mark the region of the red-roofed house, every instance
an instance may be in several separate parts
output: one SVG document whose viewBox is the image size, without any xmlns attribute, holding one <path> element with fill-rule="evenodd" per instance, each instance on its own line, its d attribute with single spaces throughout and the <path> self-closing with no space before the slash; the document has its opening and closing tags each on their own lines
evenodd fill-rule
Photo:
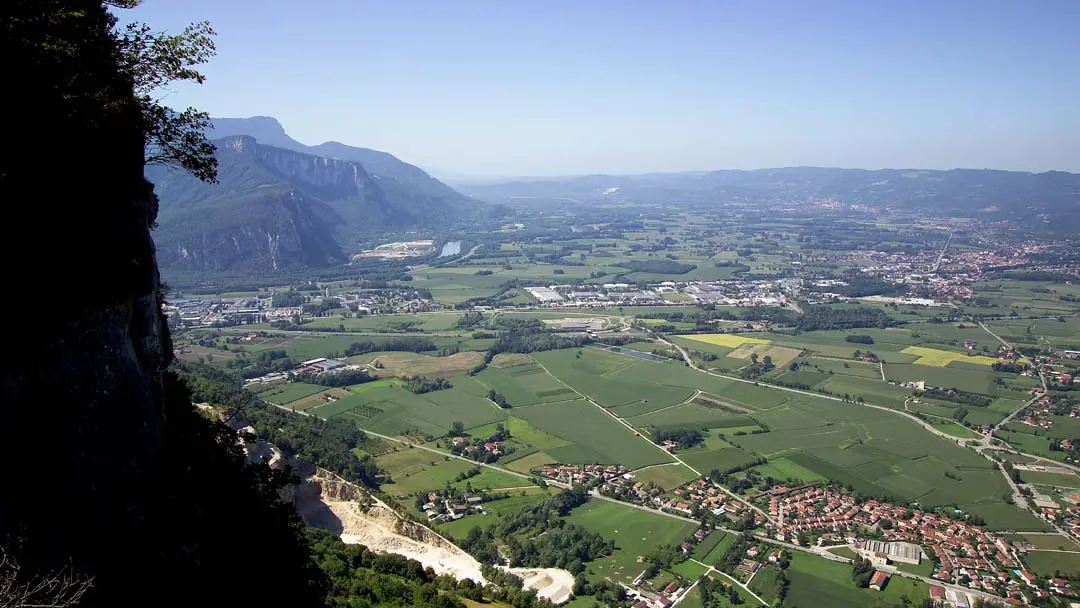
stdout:
<svg viewBox="0 0 1080 608">
<path fill-rule="evenodd" d="M 944 588 L 940 586 L 932 585 L 930 588 L 930 597 L 935 603 L 939 604 L 944 602 L 946 598 L 946 594 Z"/>
<path fill-rule="evenodd" d="M 875 571 L 875 572 L 870 581 L 869 588 L 874 590 L 881 591 L 888 580 L 889 576 L 888 574 L 882 571 Z"/>
</svg>

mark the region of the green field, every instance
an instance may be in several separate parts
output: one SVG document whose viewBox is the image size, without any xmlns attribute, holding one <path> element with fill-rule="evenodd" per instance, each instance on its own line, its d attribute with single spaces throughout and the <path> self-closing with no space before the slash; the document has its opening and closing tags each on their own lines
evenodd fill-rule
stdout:
<svg viewBox="0 0 1080 608">
<path fill-rule="evenodd" d="M 617 582 L 629 583 L 646 567 L 638 561 L 639 556 L 644 556 L 660 546 L 680 543 L 696 529 L 695 525 L 612 502 L 593 499 L 571 512 L 566 518 L 569 522 L 578 524 L 615 542 L 616 550 L 612 555 L 589 563 L 587 569 L 587 575 L 590 580 L 610 579 Z"/>
<path fill-rule="evenodd" d="M 549 351 L 535 354 L 534 358 L 562 382 L 606 407 L 636 404 L 645 405 L 645 411 L 634 411 L 638 414 L 677 404 L 689 399 L 695 392 L 689 388 L 662 384 L 647 377 L 653 372 L 659 377 L 666 368 L 676 368 L 673 364 L 651 362 L 595 349 L 583 349 L 580 353 L 576 350 Z"/>
<path fill-rule="evenodd" d="M 859 556 L 854 550 L 847 546 L 828 549 L 829 552 L 839 556 L 844 557 L 851 559 L 855 559 Z"/>
<path fill-rule="evenodd" d="M 672 571 L 686 580 L 691 582 L 695 581 L 705 574 L 708 570 L 706 567 L 689 560 L 687 560 L 673 566 Z"/>
<path fill-rule="evenodd" d="M 793 608 L 819 608 L 825 606 L 832 608 L 864 608 L 881 599 L 891 605 L 899 605 L 905 596 L 912 605 L 921 606 L 929 596 L 929 586 L 922 582 L 895 576 L 891 577 L 884 590 L 880 592 L 856 587 L 851 579 L 852 566 L 795 552 L 786 573 L 790 581 L 790 586 L 783 606 Z"/>
<path fill-rule="evenodd" d="M 764 476 L 778 480 L 795 479 L 800 481 L 809 483 L 826 480 L 825 478 L 811 470 L 804 467 L 787 458 L 778 458 L 780 459 L 770 460 L 766 464 L 753 467 L 757 472 Z"/>
<path fill-rule="evenodd" d="M 736 447 L 730 447 L 706 451 L 680 454 L 680 457 L 684 462 L 704 475 L 715 469 L 722 471 L 733 469 L 754 461 L 758 457 Z"/>
<path fill-rule="evenodd" d="M 718 428 L 754 425 L 753 419 L 745 415 L 732 410 L 709 407 L 692 402 L 636 416 L 629 417 L 627 421 L 637 428 L 654 426 L 659 427 L 667 427 L 683 425 L 688 426 L 699 426 L 709 428 Z M 619 407 L 614 412 L 621 415 Z"/>
<path fill-rule="evenodd" d="M 511 416 L 506 423 L 506 428 L 510 431 L 511 436 L 540 450 L 545 450 L 565 446 L 571 443 L 566 440 L 551 434 L 533 425 L 528 421 L 523 418 L 516 416 Z"/>
<path fill-rule="evenodd" d="M 438 531 L 455 539 L 464 539 L 471 528 L 476 527 L 484 528 L 494 524 L 500 514 L 517 512 L 526 506 L 534 504 L 548 498 L 549 494 L 543 491 L 531 491 L 523 495 L 518 491 L 513 491 L 508 498 L 484 503 L 485 515 L 471 515 L 456 521 L 444 523 L 438 526 Z"/>
<path fill-rule="evenodd" d="M 583 400 L 555 403 L 539 407 L 517 408 L 513 412 L 533 425 L 551 435 L 567 441 L 568 445 L 543 450 L 559 462 L 574 464 L 622 464 L 632 469 L 672 461 L 671 457 L 644 437 L 640 437 L 597 407 Z"/>
<path fill-rule="evenodd" d="M 944 420 L 937 418 L 931 418 L 931 424 L 937 429 L 945 433 L 955 437 L 969 439 L 979 439 L 981 435 L 973 431 L 954 421 Z"/>
<path fill-rule="evenodd" d="M 775 605 L 780 599 L 777 591 L 780 587 L 779 580 L 783 573 L 779 567 L 771 565 L 763 565 L 754 576 L 749 587 L 770 606 Z"/>
<path fill-rule="evenodd" d="M 292 402 L 314 394 L 327 388 L 319 385 L 297 382 L 293 382 L 281 385 L 276 385 L 267 390 L 260 392 L 259 395 L 264 400 L 280 405 L 285 405 Z"/>
<path fill-rule="evenodd" d="M 723 541 L 727 533 L 719 530 L 713 530 L 700 542 L 694 548 L 692 557 L 700 561 L 704 561 L 706 557 L 717 545 Z"/>
<path fill-rule="evenodd" d="M 1063 474 L 1047 472 L 1023 470 L 1016 469 L 1023 483 L 1033 484 L 1075 489 L 1080 488 L 1080 476 L 1073 474 Z"/>
<path fill-rule="evenodd" d="M 578 398 L 577 394 L 570 388 L 549 374 L 537 364 L 526 364 L 503 369 L 488 367 L 475 377 L 482 385 L 505 396 L 508 402 L 514 406 L 533 405 L 543 403 L 568 400 Z"/>
<path fill-rule="evenodd" d="M 1010 542 L 1024 541 L 1039 549 L 1044 549 L 1068 551 L 1080 551 L 1080 545 L 1065 536 L 1057 534 L 1019 534 L 1005 536 Z"/>
<path fill-rule="evenodd" d="M 1039 529 L 1031 518 L 1022 518 L 1024 512 L 1000 501 L 1007 490 L 1005 481 L 993 466 L 973 452 L 946 440 L 932 436 L 915 423 L 895 415 L 855 405 L 798 395 L 785 404 L 762 413 L 758 417 L 773 430 L 762 434 L 727 437 L 729 441 L 748 451 L 766 456 L 773 462 L 783 458 L 816 475 L 852 485 L 856 491 L 867 495 L 919 501 L 924 507 L 959 503 L 977 503 L 990 525 L 1002 529 L 1021 524 L 1027 529 Z"/>
<path fill-rule="evenodd" d="M 1059 573 L 1065 577 L 1073 578 L 1080 575 L 1080 553 L 1066 553 L 1058 551 L 1030 551 L 1023 558 L 1029 569 L 1038 576 L 1053 576 Z"/>
<path fill-rule="evenodd" d="M 891 380 L 902 382 L 910 382 L 925 381 L 929 386 L 951 388 L 988 395 L 993 395 L 995 390 L 993 384 L 996 374 L 989 368 L 983 365 L 981 370 L 960 368 L 954 365 L 942 367 L 913 363 L 911 364 L 889 364 L 885 366 L 886 375 Z"/>
<path fill-rule="evenodd" d="M 986 529 L 990 531 L 1050 531 L 1050 527 L 1031 513 L 1009 504 L 1001 502 L 966 503 L 960 502 L 959 506 L 962 510 L 973 513 L 983 518 L 987 522 Z"/>
<path fill-rule="evenodd" d="M 507 488 L 517 488 L 533 485 L 529 480 L 491 469 L 481 468 L 480 474 L 460 482 L 454 481 L 457 476 L 470 470 L 477 465 L 456 459 L 443 460 L 437 455 L 414 448 L 415 451 L 425 452 L 431 459 L 435 459 L 435 464 L 431 466 L 430 461 L 418 471 L 414 469 L 392 477 L 394 482 L 382 485 L 382 490 L 391 496 L 400 497 L 411 496 L 419 492 L 442 489 L 448 481 L 457 489 L 465 489 L 467 483 L 475 490 L 491 490 Z M 383 459 L 376 459 L 376 462 L 383 466 Z"/>
<path fill-rule="evenodd" d="M 652 483 L 666 490 L 670 490 L 683 485 L 698 478 L 694 473 L 684 466 L 680 464 L 668 465 L 654 466 L 639 470 L 635 472 L 635 482 Z"/>
<path fill-rule="evenodd" d="M 445 434 L 454 422 L 462 422 L 467 429 L 506 419 L 507 413 L 485 399 L 486 390 L 470 376 L 458 376 L 450 379 L 454 388 L 421 394 L 414 394 L 405 389 L 399 380 L 382 380 L 350 387 L 354 395 L 329 404 L 313 408 L 308 411 L 323 418 L 344 417 L 360 427 L 388 435 L 398 435 L 414 429 L 437 437 Z"/>
</svg>

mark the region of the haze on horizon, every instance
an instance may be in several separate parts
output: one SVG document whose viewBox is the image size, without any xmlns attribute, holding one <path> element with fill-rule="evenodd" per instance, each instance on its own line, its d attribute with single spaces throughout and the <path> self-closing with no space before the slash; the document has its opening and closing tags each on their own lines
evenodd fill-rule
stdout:
<svg viewBox="0 0 1080 608">
<path fill-rule="evenodd" d="M 206 84 L 167 91 L 166 102 L 178 108 L 192 105 L 220 117 L 274 116 L 295 139 L 310 145 L 329 140 L 386 151 L 446 177 L 636 173 L 807 165 L 865 168 L 978 168 L 1080 171 L 1080 2 L 1063 0 L 1029 3 L 1001 0 L 845 2 L 594 1 L 454 2 L 315 0 L 305 3 L 247 0 L 150 1 L 123 16 L 176 32 L 189 22 L 207 19 L 218 32 L 218 56 L 205 66 Z"/>
</svg>

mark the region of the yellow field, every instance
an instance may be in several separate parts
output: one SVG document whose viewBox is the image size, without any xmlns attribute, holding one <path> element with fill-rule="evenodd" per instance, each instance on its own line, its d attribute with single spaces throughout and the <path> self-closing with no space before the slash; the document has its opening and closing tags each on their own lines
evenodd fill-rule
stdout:
<svg viewBox="0 0 1080 608">
<path fill-rule="evenodd" d="M 680 336 L 685 338 L 725 347 L 735 348 L 745 343 L 756 344 L 769 344 L 771 341 L 762 339 L 733 334 L 697 334 L 691 335 Z"/>
<path fill-rule="evenodd" d="M 913 362 L 919 364 L 942 367 L 946 366 L 955 361 L 961 361 L 978 364 L 991 365 L 999 360 L 995 358 L 982 356 L 970 356 L 960 353 L 916 346 L 910 346 L 901 351 L 902 353 L 917 355 L 919 358 Z"/>
</svg>

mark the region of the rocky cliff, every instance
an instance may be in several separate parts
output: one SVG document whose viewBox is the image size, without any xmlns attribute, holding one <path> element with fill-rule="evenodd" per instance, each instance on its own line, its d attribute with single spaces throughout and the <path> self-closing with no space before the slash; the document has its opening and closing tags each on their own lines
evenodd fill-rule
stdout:
<svg viewBox="0 0 1080 608">
<path fill-rule="evenodd" d="M 471 210 L 465 198 L 442 185 L 446 191 L 433 190 L 427 183 L 372 175 L 363 163 L 263 144 L 250 135 L 236 134 L 216 140 L 220 184 L 205 184 L 177 170 L 148 169 L 147 176 L 155 185 L 162 203 L 158 230 L 155 236 L 163 268 L 193 271 L 270 271 L 294 268 L 329 266 L 347 261 L 347 253 L 358 248 L 358 239 L 387 231 L 440 226 Z"/>
<path fill-rule="evenodd" d="M 227 429 L 197 416 L 187 390 L 168 369 L 173 351 L 160 306 L 164 298 L 151 231 L 158 218 L 158 200 L 144 176 L 144 147 L 149 128 L 131 81 L 118 66 L 119 47 L 111 32 L 113 21 L 104 3 L 86 0 L 9 0 L 0 15 L 10 78 L 20 86 L 7 100 L 5 133 L 20 144 L 20 152 L 0 157 L 0 191 L 8 208 L 6 238 L 0 239 L 10 297 L 0 299 L 8 342 L 0 369 L 0 428 L 5 432 L 8 463 L 0 507 L 0 578 L 30 584 L 46 579 L 89 582 L 89 590 L 78 603 L 82 608 L 159 605 L 274 605 L 270 598 L 295 599 L 290 605 L 316 605 L 322 596 L 293 512 L 273 500 L 274 481 L 268 472 L 243 467 L 243 458 L 226 439 Z M 242 581 L 260 574 L 237 549 L 235 517 L 251 530 L 245 549 L 273 557 L 282 571 L 272 588 L 246 584 L 220 585 L 223 579 Z M 57 599 L 59 582 L 28 601 L 7 595 L 17 586 L 0 585 L 0 605 L 70 605 Z"/>
</svg>

